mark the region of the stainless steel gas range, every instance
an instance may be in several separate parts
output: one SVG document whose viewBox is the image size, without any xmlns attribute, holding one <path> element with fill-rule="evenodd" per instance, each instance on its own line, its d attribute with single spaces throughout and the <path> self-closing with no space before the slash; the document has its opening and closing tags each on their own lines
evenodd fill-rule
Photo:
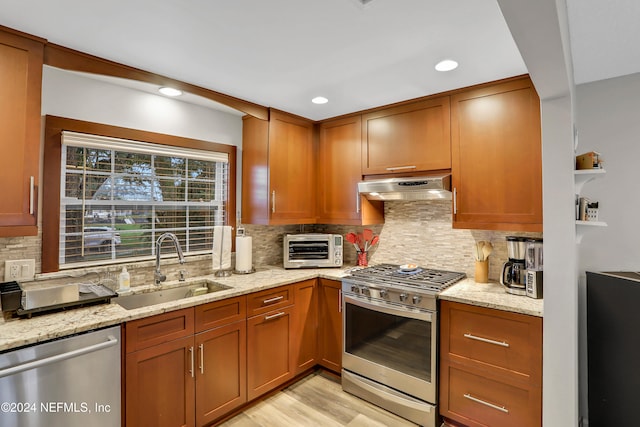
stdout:
<svg viewBox="0 0 640 427">
<path fill-rule="evenodd" d="M 342 280 L 343 338 L 343 355 L 342 386 L 344 390 L 380 406 L 422 426 L 436 427 L 437 413 L 437 294 L 447 287 L 464 278 L 466 274 L 411 266 L 381 264 L 353 271 Z"/>
</svg>

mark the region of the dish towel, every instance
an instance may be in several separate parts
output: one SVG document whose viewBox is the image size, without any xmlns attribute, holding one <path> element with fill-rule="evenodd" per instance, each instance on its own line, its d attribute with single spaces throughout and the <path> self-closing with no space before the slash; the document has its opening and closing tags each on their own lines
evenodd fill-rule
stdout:
<svg viewBox="0 0 640 427">
<path fill-rule="evenodd" d="M 222 270 L 231 269 L 231 244 L 232 230 L 231 226 L 214 226 L 213 246 L 212 257 L 212 266 L 213 270 Z"/>
</svg>

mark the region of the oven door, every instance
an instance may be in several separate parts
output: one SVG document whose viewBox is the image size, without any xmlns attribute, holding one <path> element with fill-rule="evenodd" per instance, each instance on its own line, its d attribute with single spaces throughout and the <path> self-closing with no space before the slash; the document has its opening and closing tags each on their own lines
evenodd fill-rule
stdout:
<svg viewBox="0 0 640 427">
<path fill-rule="evenodd" d="M 436 403 L 436 364 L 437 316 L 436 312 L 422 311 L 370 299 L 344 294 L 343 303 L 343 369 L 357 374 L 430 403 Z"/>
</svg>

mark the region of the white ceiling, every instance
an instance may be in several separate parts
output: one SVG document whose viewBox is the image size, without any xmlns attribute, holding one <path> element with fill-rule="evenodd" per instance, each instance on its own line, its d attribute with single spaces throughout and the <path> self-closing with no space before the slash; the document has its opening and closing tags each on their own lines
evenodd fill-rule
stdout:
<svg viewBox="0 0 640 427">
<path fill-rule="evenodd" d="M 640 0 L 567 0 L 571 45 L 575 83 L 579 84 L 636 73 L 640 71 Z"/>
<path fill-rule="evenodd" d="M 0 24 L 45 38 L 54 43 L 261 104 L 317 120 L 479 83 L 521 74 L 527 71 L 495 0 L 374 0 L 363 7 L 358 0 L 150 0 L 94 2 L 83 0 L 0 0 Z M 638 40 L 638 0 L 568 0 L 576 81 L 580 83 L 638 71 L 639 52 L 630 42 Z M 448 74 L 434 71 L 435 63 L 444 58 L 454 58 L 461 66 Z M 315 105 L 309 101 L 318 94 L 329 98 L 329 104 Z M 618 14 L 612 4 L 636 12 Z M 625 20 L 632 20 L 633 25 L 625 25 Z M 632 51 L 631 59 L 623 53 Z M 625 43 L 615 42 L 624 36 Z"/>
</svg>

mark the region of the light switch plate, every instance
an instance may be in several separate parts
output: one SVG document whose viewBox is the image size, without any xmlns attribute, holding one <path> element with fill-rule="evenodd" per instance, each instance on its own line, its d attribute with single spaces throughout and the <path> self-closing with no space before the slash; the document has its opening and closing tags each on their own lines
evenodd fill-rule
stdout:
<svg viewBox="0 0 640 427">
<path fill-rule="evenodd" d="M 5 271 L 4 280 L 7 281 L 19 281 L 17 280 L 29 281 L 34 279 L 35 271 L 35 259 L 23 259 L 21 260 L 9 260 L 5 261 Z"/>
</svg>

